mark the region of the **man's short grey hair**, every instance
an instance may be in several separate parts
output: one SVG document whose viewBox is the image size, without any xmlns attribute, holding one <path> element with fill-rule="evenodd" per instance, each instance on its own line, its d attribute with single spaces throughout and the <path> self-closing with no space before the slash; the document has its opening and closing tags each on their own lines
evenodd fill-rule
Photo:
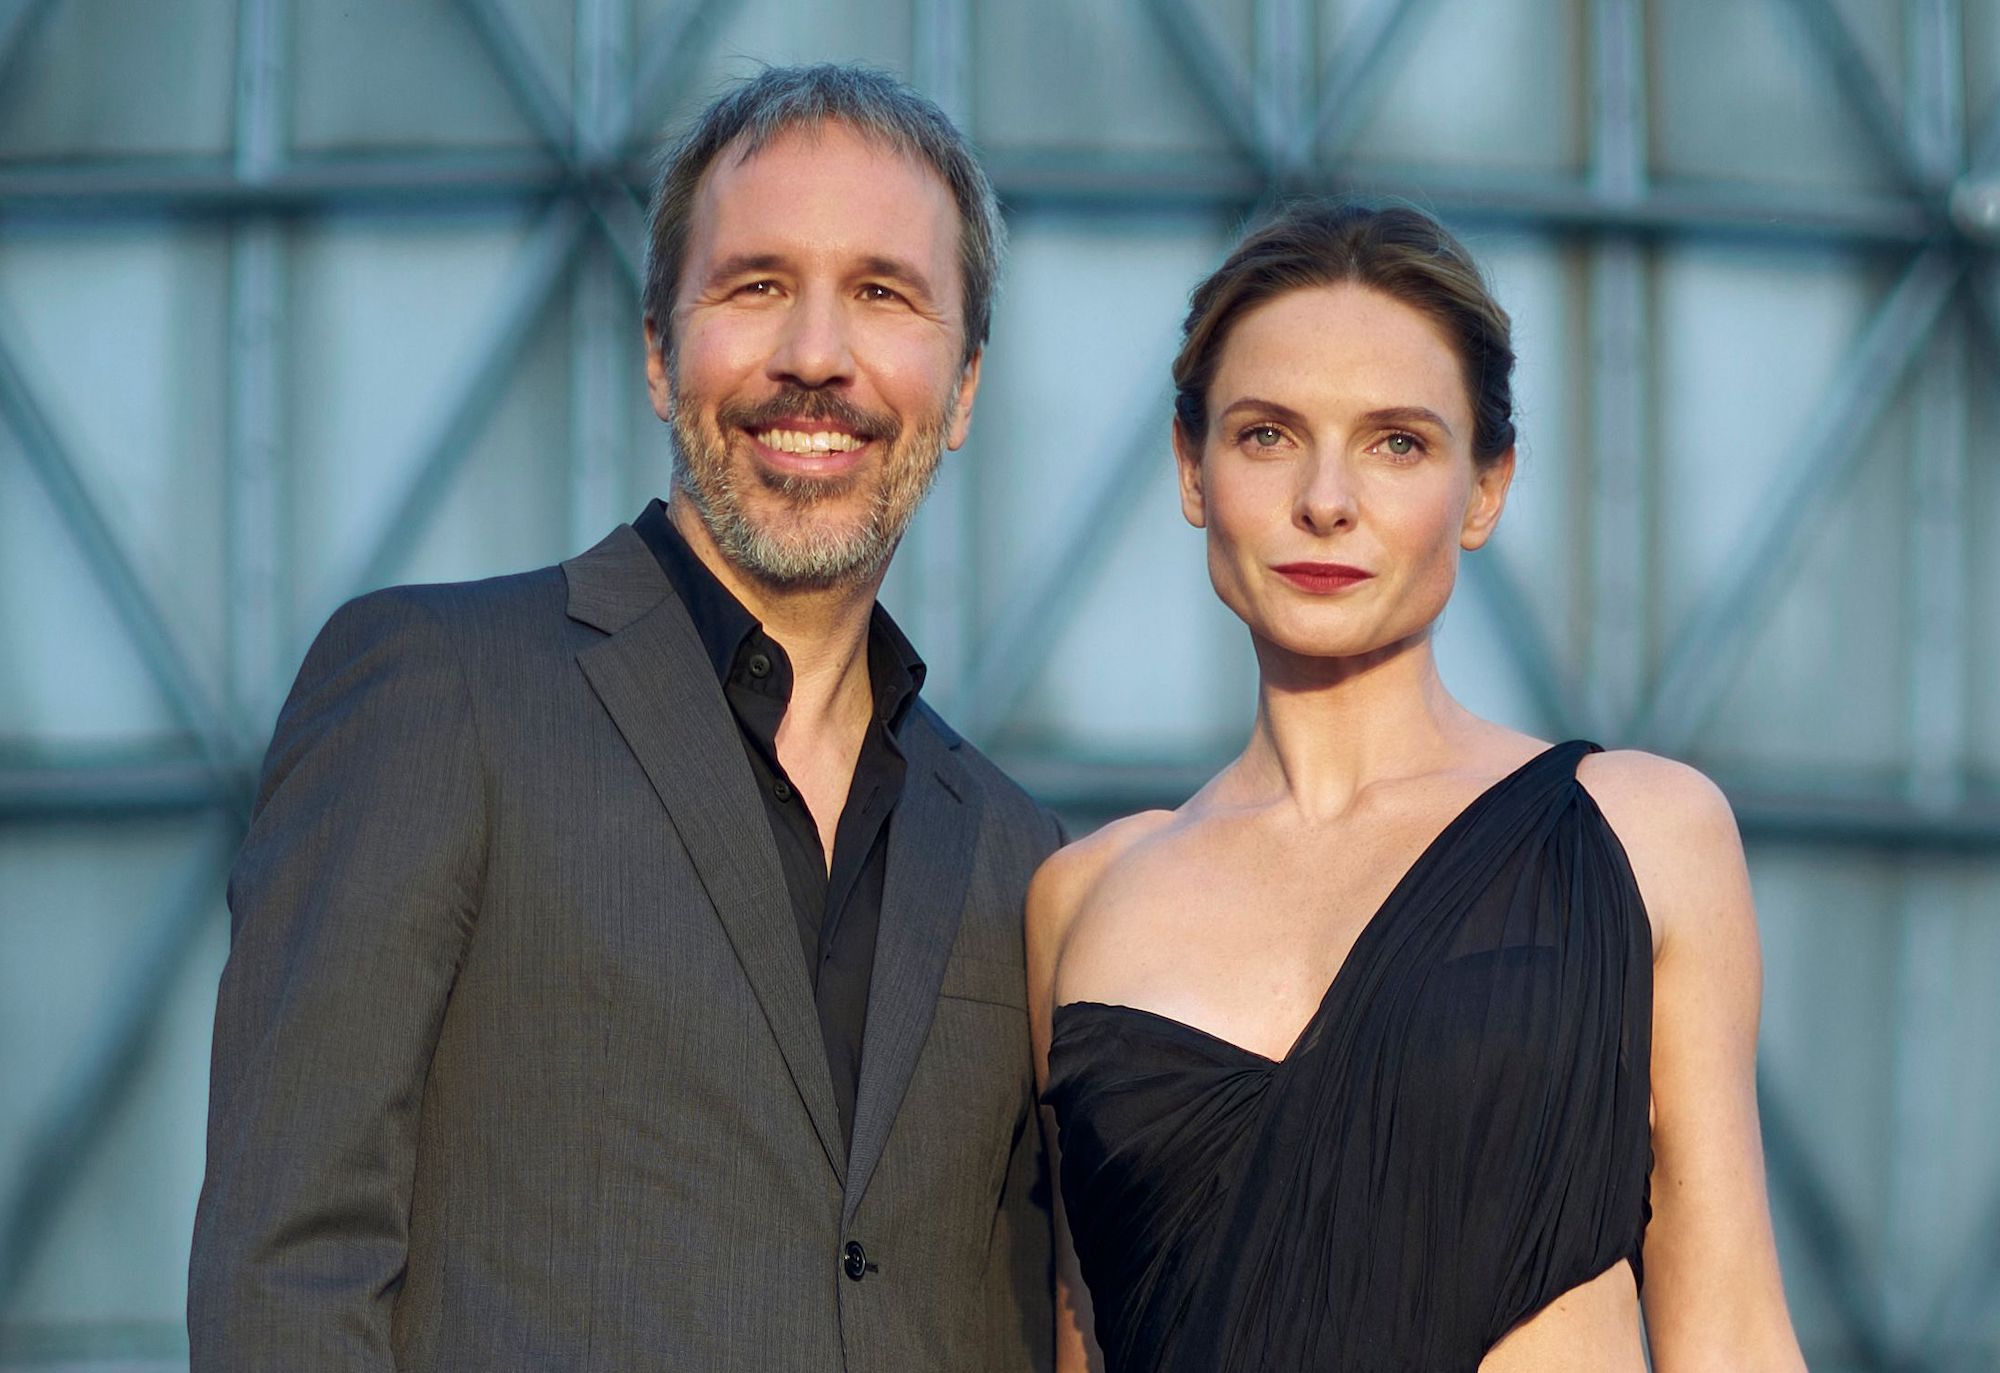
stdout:
<svg viewBox="0 0 2000 1373">
<path fill-rule="evenodd" d="M 1005 231 L 993 188 L 962 134 L 934 102 L 892 75 L 858 65 L 819 64 L 768 68 L 714 100 L 661 158 L 650 207 L 643 304 L 663 356 L 673 356 L 673 307 L 685 263 L 693 206 L 704 174 L 726 149 L 740 159 L 753 155 L 782 132 L 839 121 L 934 169 L 949 188 L 958 209 L 965 337 L 963 361 L 968 362 L 987 341 Z"/>
</svg>

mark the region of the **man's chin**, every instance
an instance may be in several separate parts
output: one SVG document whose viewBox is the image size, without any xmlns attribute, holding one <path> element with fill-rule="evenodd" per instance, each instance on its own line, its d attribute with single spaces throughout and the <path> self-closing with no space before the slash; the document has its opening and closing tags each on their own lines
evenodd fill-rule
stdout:
<svg viewBox="0 0 2000 1373">
<path fill-rule="evenodd" d="M 796 590 L 821 590 L 868 581 L 881 569 L 894 545 L 885 546 L 868 528 L 849 524 L 816 521 L 808 518 L 779 521 L 744 521 L 733 538 L 724 541 L 730 554 L 746 573 L 769 585 Z"/>
</svg>

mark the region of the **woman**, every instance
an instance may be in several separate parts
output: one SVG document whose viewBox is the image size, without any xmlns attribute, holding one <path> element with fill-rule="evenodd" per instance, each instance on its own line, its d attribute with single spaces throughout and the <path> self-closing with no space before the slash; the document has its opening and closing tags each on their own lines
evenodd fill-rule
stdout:
<svg viewBox="0 0 2000 1373">
<path fill-rule="evenodd" d="M 1173 437 L 1185 517 L 1204 531 L 1214 588 L 1249 627 L 1260 667 L 1259 708 L 1248 748 L 1181 809 L 1130 816 L 1056 855 L 1037 876 L 1027 906 L 1031 1002 L 1065 1205 L 1063 1366 L 1085 1368 L 1092 1329 L 1110 1373 L 1240 1370 L 1643 1370 L 1639 1286 L 1654 1369 L 1802 1370 L 1779 1281 L 1763 1181 L 1753 1085 L 1760 960 L 1743 854 L 1725 800 L 1691 769 L 1649 755 L 1545 743 L 1473 716 L 1439 682 L 1431 639 L 1464 551 L 1484 546 L 1502 513 L 1514 467 L 1509 324 L 1460 244 L 1420 211 L 1306 203 L 1254 234 L 1194 293 L 1177 362 Z"/>
</svg>

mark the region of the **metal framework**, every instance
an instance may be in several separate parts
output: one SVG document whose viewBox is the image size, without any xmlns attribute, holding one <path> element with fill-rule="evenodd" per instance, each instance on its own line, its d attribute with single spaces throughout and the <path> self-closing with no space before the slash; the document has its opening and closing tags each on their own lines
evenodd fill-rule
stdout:
<svg viewBox="0 0 2000 1373">
<path fill-rule="evenodd" d="M 1680 752 L 1696 741 L 1799 558 L 1808 532 L 1855 471 L 1875 423 L 1914 375 L 1928 427 L 1912 472 L 1911 759 L 1901 786 L 1856 797 L 1807 780 L 1779 792 L 1722 778 L 1751 837 L 2000 855 L 2000 804 L 1966 788 L 1968 389 L 2000 352 L 2000 104 L 1969 122 L 1958 56 L 1962 0 L 1904 0 L 1904 98 L 1895 96 L 1831 0 L 1762 0 L 1791 12 L 1896 182 L 1892 193 L 1838 195 L 1657 179 L 1649 165 L 1642 0 L 1589 0 L 1589 156 L 1582 176 L 1490 175 L 1350 164 L 1369 90 L 1440 0 L 1362 0 L 1321 72 L 1310 70 L 1315 0 L 1253 0 L 1252 59 L 1237 63 L 1199 0 L 1125 0 L 1147 11 L 1233 150 L 1203 161 L 1112 153 L 996 153 L 989 161 L 1011 213 L 1158 205 L 1248 212 L 1277 193 L 1352 188 L 1413 193 L 1457 221 L 1517 225 L 1578 238 L 1586 247 L 1591 366 L 1589 639 L 1582 678 L 1569 672 L 1503 556 L 1467 563 L 1550 727 Z M 217 698 L 18 364 L 22 341 L 0 337 L 0 414 L 191 741 L 191 752 L 138 766 L 0 757 L 0 825 L 185 812 L 211 821 L 116 978 L 108 1009 L 13 1178 L 0 1179 L 0 1313 L 18 1287 L 110 1112 L 134 1078 L 188 950 L 210 916 L 248 807 L 261 729 L 296 651 L 282 618 L 287 265 L 280 216 L 375 213 L 417 205 L 538 205 L 540 217 L 403 463 L 404 487 L 335 581 L 355 593 L 390 576 L 425 531 L 540 321 L 568 291 L 573 407 L 567 529 L 581 543 L 619 515 L 629 406 L 619 371 L 642 238 L 641 129 L 662 95 L 689 82 L 726 7 L 722 0 L 681 0 L 635 45 L 630 0 L 576 0 L 572 94 L 552 88 L 503 0 L 455 0 L 540 145 L 523 153 L 304 157 L 289 150 L 284 116 L 292 0 L 239 0 L 235 145 L 227 159 L 102 166 L 0 166 L 0 220 L 195 217 L 226 227 L 230 247 L 227 561 L 232 597 L 225 698 Z M 1843 360 L 1734 555 L 1654 671 L 1634 616 L 1651 557 L 1643 475 L 1649 441 L 1647 256 L 1661 240 L 1697 237 L 1858 246 L 1906 264 Z M 973 737 L 1000 740 L 1155 457 L 1159 394 L 1136 396 L 1128 452 L 1085 476 L 1055 546 L 993 625 L 965 630 L 967 495 L 920 527 L 901 557 L 917 566 L 917 634 L 932 651 L 967 665 L 950 712 Z M 1951 1289 L 1929 1304 L 1867 1259 L 1784 1090 L 1761 1081 L 1771 1178 L 1808 1240 L 1804 1255 L 1838 1299 L 1860 1367 L 1947 1369 L 2000 1292 L 2000 1195 Z M 1024 754 L 1007 760 L 1030 786 L 1086 815 L 1185 794 L 1193 764 L 1107 768 Z M 1905 947 L 1901 1142 L 1919 1153 L 1942 1086 L 1923 1072 L 1924 996 L 1950 964 L 1950 947 L 1915 921 Z M 914 0 L 912 75 L 961 120 L 970 112 L 973 0 Z M 0 80 L 62 0 L 0 0 Z"/>
</svg>

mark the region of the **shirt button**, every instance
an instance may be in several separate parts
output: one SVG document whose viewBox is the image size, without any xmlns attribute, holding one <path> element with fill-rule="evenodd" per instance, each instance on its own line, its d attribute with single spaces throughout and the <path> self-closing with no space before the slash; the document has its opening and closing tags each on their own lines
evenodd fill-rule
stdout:
<svg viewBox="0 0 2000 1373">
<path fill-rule="evenodd" d="M 764 678 L 770 673 L 772 665 L 770 657 L 760 651 L 752 654 L 747 660 L 746 667 L 752 677 L 758 679 Z"/>
<path fill-rule="evenodd" d="M 872 1266 L 868 1263 L 865 1250 L 861 1244 L 855 1241 L 848 1241 L 843 1249 L 842 1270 L 849 1279 L 856 1282 L 860 1282 Z"/>
<path fill-rule="evenodd" d="M 778 778 L 773 785 L 773 794 L 779 802 L 788 802 L 794 793 L 790 784 L 784 778 Z"/>
</svg>

